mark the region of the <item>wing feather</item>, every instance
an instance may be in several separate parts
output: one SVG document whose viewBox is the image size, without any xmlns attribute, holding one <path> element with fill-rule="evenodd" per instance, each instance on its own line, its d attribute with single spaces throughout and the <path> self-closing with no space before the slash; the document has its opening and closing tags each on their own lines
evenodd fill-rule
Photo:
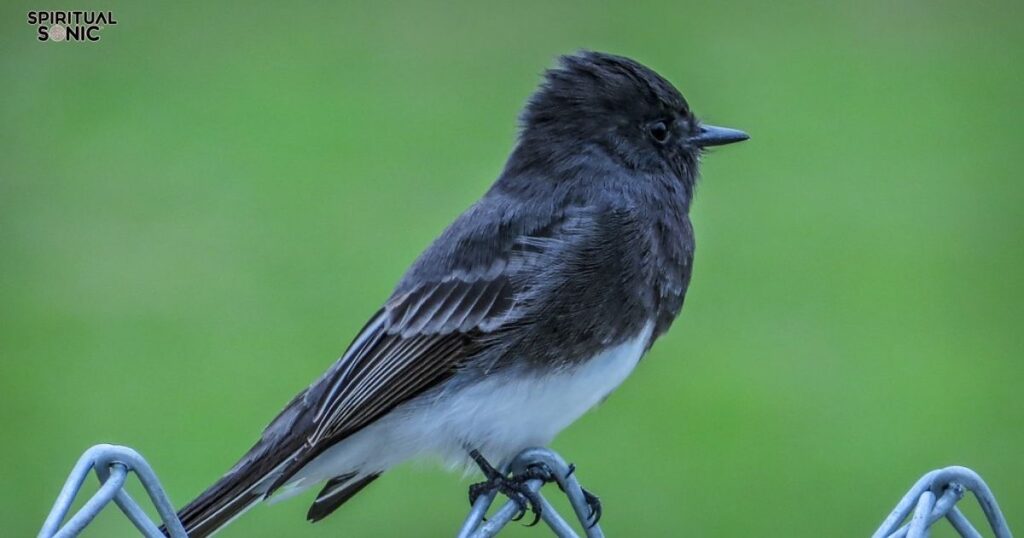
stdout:
<svg viewBox="0 0 1024 538">
<path fill-rule="evenodd" d="M 446 273 L 419 279 L 416 283 L 396 292 L 335 365 L 307 392 L 308 420 L 302 428 L 306 433 L 303 449 L 297 450 L 270 488 L 271 492 L 285 482 L 288 478 L 328 447 L 352 434 L 397 406 L 437 385 L 455 373 L 471 353 L 477 353 L 493 340 L 485 337 L 516 317 L 517 297 L 531 285 L 522 275 L 523 271 L 556 258 L 564 239 L 554 239 L 563 223 L 542 227 L 504 238 L 506 246 L 494 257 L 475 259 L 471 265 L 453 267 Z"/>
</svg>

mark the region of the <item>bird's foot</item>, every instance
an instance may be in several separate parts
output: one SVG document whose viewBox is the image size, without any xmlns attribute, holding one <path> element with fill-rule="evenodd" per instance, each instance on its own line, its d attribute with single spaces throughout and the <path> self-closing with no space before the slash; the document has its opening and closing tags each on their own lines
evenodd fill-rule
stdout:
<svg viewBox="0 0 1024 538">
<path fill-rule="evenodd" d="M 485 477 L 486 481 L 471 485 L 469 489 L 469 501 L 472 506 L 481 495 L 495 491 L 504 495 L 514 502 L 519 510 L 513 518 L 514 521 L 522 520 L 528 510 L 533 513 L 535 519 L 527 526 L 532 526 L 539 522 L 542 510 L 542 502 L 538 493 L 529 487 L 528 482 L 532 480 L 540 480 L 544 483 L 555 481 L 553 473 L 543 465 L 537 465 L 531 466 L 519 473 L 507 475 L 493 467 L 476 449 L 470 451 L 470 455 L 478 465 Z"/>
<path fill-rule="evenodd" d="M 594 527 L 600 521 L 602 514 L 602 505 L 598 496 L 581 487 L 582 493 L 590 511 L 588 518 L 588 528 Z"/>
<path fill-rule="evenodd" d="M 601 518 L 603 512 L 601 503 L 599 497 L 595 495 L 586 489 L 581 487 L 581 491 L 587 504 L 589 509 L 588 522 L 588 528 L 591 528 L 597 524 Z M 575 472 L 575 464 L 569 464 L 569 468 L 566 477 L 567 478 Z"/>
</svg>

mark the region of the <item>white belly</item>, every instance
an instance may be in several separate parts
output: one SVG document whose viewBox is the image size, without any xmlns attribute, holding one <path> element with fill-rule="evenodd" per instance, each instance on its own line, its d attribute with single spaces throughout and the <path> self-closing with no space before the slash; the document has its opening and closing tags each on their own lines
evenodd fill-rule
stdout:
<svg viewBox="0 0 1024 538">
<path fill-rule="evenodd" d="M 299 472 L 290 486 L 300 490 L 331 477 L 355 471 L 362 473 L 380 472 L 407 460 L 420 457 L 439 457 L 451 466 L 466 465 L 467 447 L 476 448 L 495 465 L 506 463 L 524 448 L 547 445 L 557 434 L 606 397 L 628 377 L 643 354 L 654 325 L 649 322 L 635 338 L 607 350 L 577 366 L 551 374 L 528 377 L 498 374 L 453 392 L 407 403 L 345 440 L 330 448 Z"/>
</svg>

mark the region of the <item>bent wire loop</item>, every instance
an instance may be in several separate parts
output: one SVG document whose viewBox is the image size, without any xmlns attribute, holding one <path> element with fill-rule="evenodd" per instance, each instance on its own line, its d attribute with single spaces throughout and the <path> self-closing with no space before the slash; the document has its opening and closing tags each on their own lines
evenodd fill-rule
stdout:
<svg viewBox="0 0 1024 538">
<path fill-rule="evenodd" d="M 929 528 L 944 516 L 961 536 L 969 538 L 982 538 L 981 534 L 976 530 L 956 506 L 967 490 L 972 492 L 980 505 L 995 538 L 1011 538 L 1010 530 L 990 489 L 977 473 L 965 467 L 952 466 L 929 472 L 915 483 L 871 537 L 874 538 L 924 538 L 928 536 Z M 900 526 L 909 515 L 910 521 Z"/>
<path fill-rule="evenodd" d="M 547 468 L 554 476 L 556 482 L 567 497 L 581 526 L 585 530 L 587 538 L 603 538 L 604 535 L 599 525 L 595 523 L 591 527 L 590 510 L 582 489 L 571 468 L 556 452 L 542 448 L 531 448 L 522 452 L 514 459 L 508 469 L 514 473 L 519 473 L 532 466 L 541 465 Z M 488 519 L 484 518 L 496 495 L 495 491 L 482 495 L 477 499 L 456 537 L 461 538 L 489 538 L 498 534 L 516 515 L 519 509 L 514 501 L 509 500 Z M 544 483 L 538 479 L 527 481 L 527 486 L 538 494 L 540 500 L 541 518 L 548 527 L 560 538 L 577 538 L 578 536 L 570 525 L 539 492 Z"/>
<path fill-rule="evenodd" d="M 144 458 L 131 448 L 101 444 L 88 449 L 73 468 L 39 533 L 40 538 L 65 538 L 77 536 L 112 500 L 143 535 L 149 538 L 160 538 L 164 536 L 158 527 L 124 489 L 129 473 L 136 473 L 171 538 L 187 538 L 185 531 L 156 475 Z M 968 468 L 955 466 L 929 472 L 915 483 L 871 538 L 926 538 L 932 525 L 945 517 L 962 537 L 981 538 L 980 534 L 956 506 L 968 490 L 974 494 L 996 538 L 1012 538 L 1006 522 L 990 489 L 976 473 Z M 590 509 L 583 491 L 570 466 L 554 451 L 534 447 L 521 452 L 508 468 L 515 474 L 537 464 L 546 467 L 569 500 L 576 517 L 587 538 L 603 538 L 604 534 L 598 525 L 590 526 Z M 484 517 L 497 496 L 492 492 L 478 498 L 458 533 L 458 538 L 490 538 L 497 535 L 517 514 L 518 506 L 510 499 L 488 519 Z M 538 492 L 541 503 L 541 518 L 557 537 L 579 537 L 572 527 L 539 492 L 544 483 L 536 478 L 527 483 L 531 490 Z M 94 469 L 101 483 L 100 489 L 69 519 L 64 521 L 87 476 Z"/>
<path fill-rule="evenodd" d="M 131 448 L 120 446 L 101 444 L 88 449 L 79 459 L 65 483 L 38 536 L 42 538 L 64 538 L 77 536 L 112 499 L 144 536 L 151 538 L 160 538 L 164 536 L 157 526 L 127 492 L 124 487 L 129 472 L 134 472 L 139 479 L 172 538 L 187 538 L 185 531 L 177 517 L 174 509 L 156 475 L 144 458 Z M 96 493 L 62 527 L 61 525 L 89 473 L 94 468 L 102 485 Z"/>
</svg>

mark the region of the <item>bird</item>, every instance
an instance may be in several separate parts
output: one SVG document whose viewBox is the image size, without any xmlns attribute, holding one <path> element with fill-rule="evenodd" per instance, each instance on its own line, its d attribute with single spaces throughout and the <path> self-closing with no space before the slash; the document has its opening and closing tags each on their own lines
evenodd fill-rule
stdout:
<svg viewBox="0 0 1024 538">
<path fill-rule="evenodd" d="M 283 408 L 248 452 L 217 481 L 177 513 L 192 538 L 210 536 L 260 501 L 285 499 L 318 485 L 322 488 L 306 514 L 312 523 L 323 519 L 394 466 L 413 459 L 433 458 L 454 468 L 479 468 L 487 480 L 470 486 L 470 501 L 487 492 L 501 492 L 519 503 L 519 517 L 529 507 L 538 517 L 540 508 L 525 481 L 546 474 L 533 469 L 514 477 L 503 470 L 522 449 L 548 445 L 556 435 L 616 390 L 680 313 L 691 277 L 695 244 L 689 212 L 697 184 L 699 162 L 708 148 L 747 140 L 746 132 L 702 123 L 677 88 L 649 67 L 623 56 L 583 49 L 557 58 L 523 108 L 516 143 L 495 182 L 418 256 L 338 360 Z M 598 497 L 586 492 L 595 521 L 600 514 Z"/>
</svg>

